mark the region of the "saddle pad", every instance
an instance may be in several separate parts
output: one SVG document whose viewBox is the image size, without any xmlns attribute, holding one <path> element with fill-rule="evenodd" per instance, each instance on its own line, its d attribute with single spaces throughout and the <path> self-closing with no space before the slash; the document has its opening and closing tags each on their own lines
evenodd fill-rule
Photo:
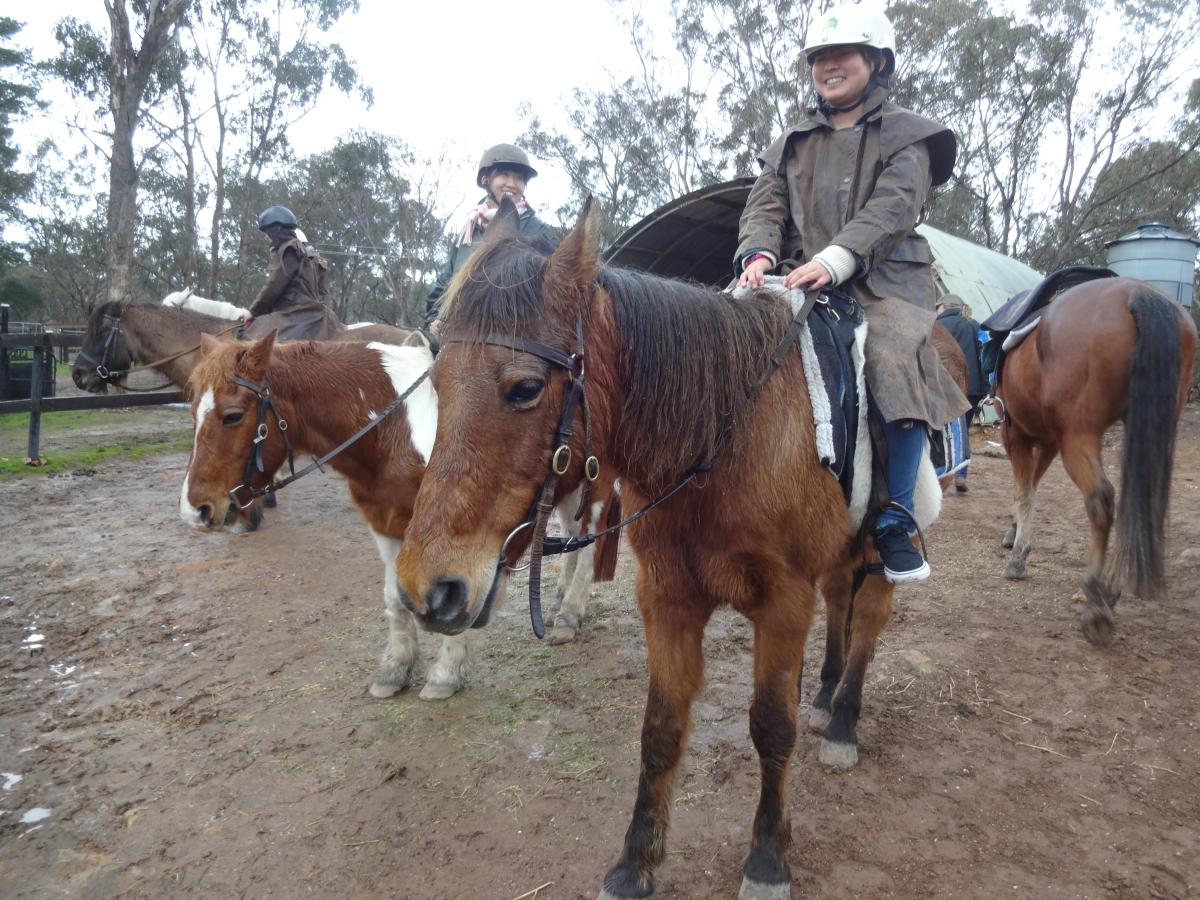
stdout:
<svg viewBox="0 0 1200 900">
<path fill-rule="evenodd" d="M 1003 351 L 1009 352 L 1019 345 L 1036 327 L 1040 321 L 1040 315 L 1021 327 L 1010 332 L 1005 336 L 1001 346 Z"/>
<path fill-rule="evenodd" d="M 964 417 L 959 416 L 942 428 L 930 431 L 930 453 L 936 474 L 939 478 L 946 475 L 955 474 L 969 464 L 970 459 L 969 446 L 969 435 L 965 426 Z"/>
</svg>

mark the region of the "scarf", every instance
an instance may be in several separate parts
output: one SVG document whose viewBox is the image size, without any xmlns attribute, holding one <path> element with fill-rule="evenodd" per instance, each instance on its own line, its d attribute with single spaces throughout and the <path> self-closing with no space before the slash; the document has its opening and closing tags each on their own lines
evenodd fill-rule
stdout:
<svg viewBox="0 0 1200 900">
<path fill-rule="evenodd" d="M 472 209 L 466 222 L 460 238 L 460 246 L 467 246 L 472 244 L 476 227 L 486 230 L 487 225 L 492 221 L 499 210 L 499 206 L 489 206 L 490 200 L 485 198 L 479 205 Z M 515 205 L 519 216 L 523 217 L 528 208 L 523 196 Z"/>
</svg>

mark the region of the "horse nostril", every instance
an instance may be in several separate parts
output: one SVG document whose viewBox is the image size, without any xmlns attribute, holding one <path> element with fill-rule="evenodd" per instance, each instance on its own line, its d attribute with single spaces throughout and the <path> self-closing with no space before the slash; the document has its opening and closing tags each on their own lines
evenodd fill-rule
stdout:
<svg viewBox="0 0 1200 900">
<path fill-rule="evenodd" d="M 199 516 L 200 520 L 204 525 L 208 526 L 212 524 L 213 508 L 210 504 L 202 504 L 198 509 Z"/>
<path fill-rule="evenodd" d="M 443 576 L 427 591 L 426 602 L 429 617 L 446 622 L 455 620 L 465 611 L 468 593 L 467 580 L 457 576 Z"/>
</svg>

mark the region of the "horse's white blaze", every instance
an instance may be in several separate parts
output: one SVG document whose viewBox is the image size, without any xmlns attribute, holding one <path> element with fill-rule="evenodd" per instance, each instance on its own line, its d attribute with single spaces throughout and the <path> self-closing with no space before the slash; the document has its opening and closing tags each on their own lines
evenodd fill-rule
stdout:
<svg viewBox="0 0 1200 900">
<path fill-rule="evenodd" d="M 189 498 L 190 466 L 195 457 L 195 448 L 189 458 L 188 470 L 185 474 L 180 497 L 180 515 L 184 522 L 195 527 L 203 527 L 200 510 L 192 505 Z M 200 433 L 205 421 L 216 405 L 213 392 L 211 388 L 204 392 L 197 405 L 195 413 L 195 426 L 194 445 L 198 442 Z"/>
<path fill-rule="evenodd" d="M 432 353 L 425 347 L 406 346 L 402 347 L 371 341 L 368 346 L 380 354 L 381 362 L 391 381 L 397 396 L 407 390 L 433 363 Z M 437 415 L 437 397 L 430 380 L 426 380 L 412 392 L 405 401 L 406 414 L 414 447 L 421 456 L 424 463 L 428 465 L 436 431 Z"/>
</svg>

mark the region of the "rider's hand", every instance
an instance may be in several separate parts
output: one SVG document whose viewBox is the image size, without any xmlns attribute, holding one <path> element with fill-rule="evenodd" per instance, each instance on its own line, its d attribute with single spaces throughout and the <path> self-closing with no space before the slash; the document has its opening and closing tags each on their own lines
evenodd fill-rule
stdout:
<svg viewBox="0 0 1200 900">
<path fill-rule="evenodd" d="M 793 270 L 785 276 L 784 285 L 789 289 L 803 288 L 809 291 L 815 291 L 830 284 L 832 279 L 828 271 L 820 262 L 811 261 Z"/>
<path fill-rule="evenodd" d="M 771 260 L 764 256 L 760 256 L 747 264 L 738 281 L 738 287 L 748 287 L 752 289 L 757 289 L 763 286 L 766 273 L 770 271 L 773 267 Z"/>
<path fill-rule="evenodd" d="M 430 325 L 429 330 L 432 334 L 437 335 L 439 331 L 440 327 L 440 319 L 435 319 Z"/>
<path fill-rule="evenodd" d="M 242 324 L 243 328 L 249 328 L 253 321 L 253 317 L 247 312 L 243 318 Z"/>
</svg>

